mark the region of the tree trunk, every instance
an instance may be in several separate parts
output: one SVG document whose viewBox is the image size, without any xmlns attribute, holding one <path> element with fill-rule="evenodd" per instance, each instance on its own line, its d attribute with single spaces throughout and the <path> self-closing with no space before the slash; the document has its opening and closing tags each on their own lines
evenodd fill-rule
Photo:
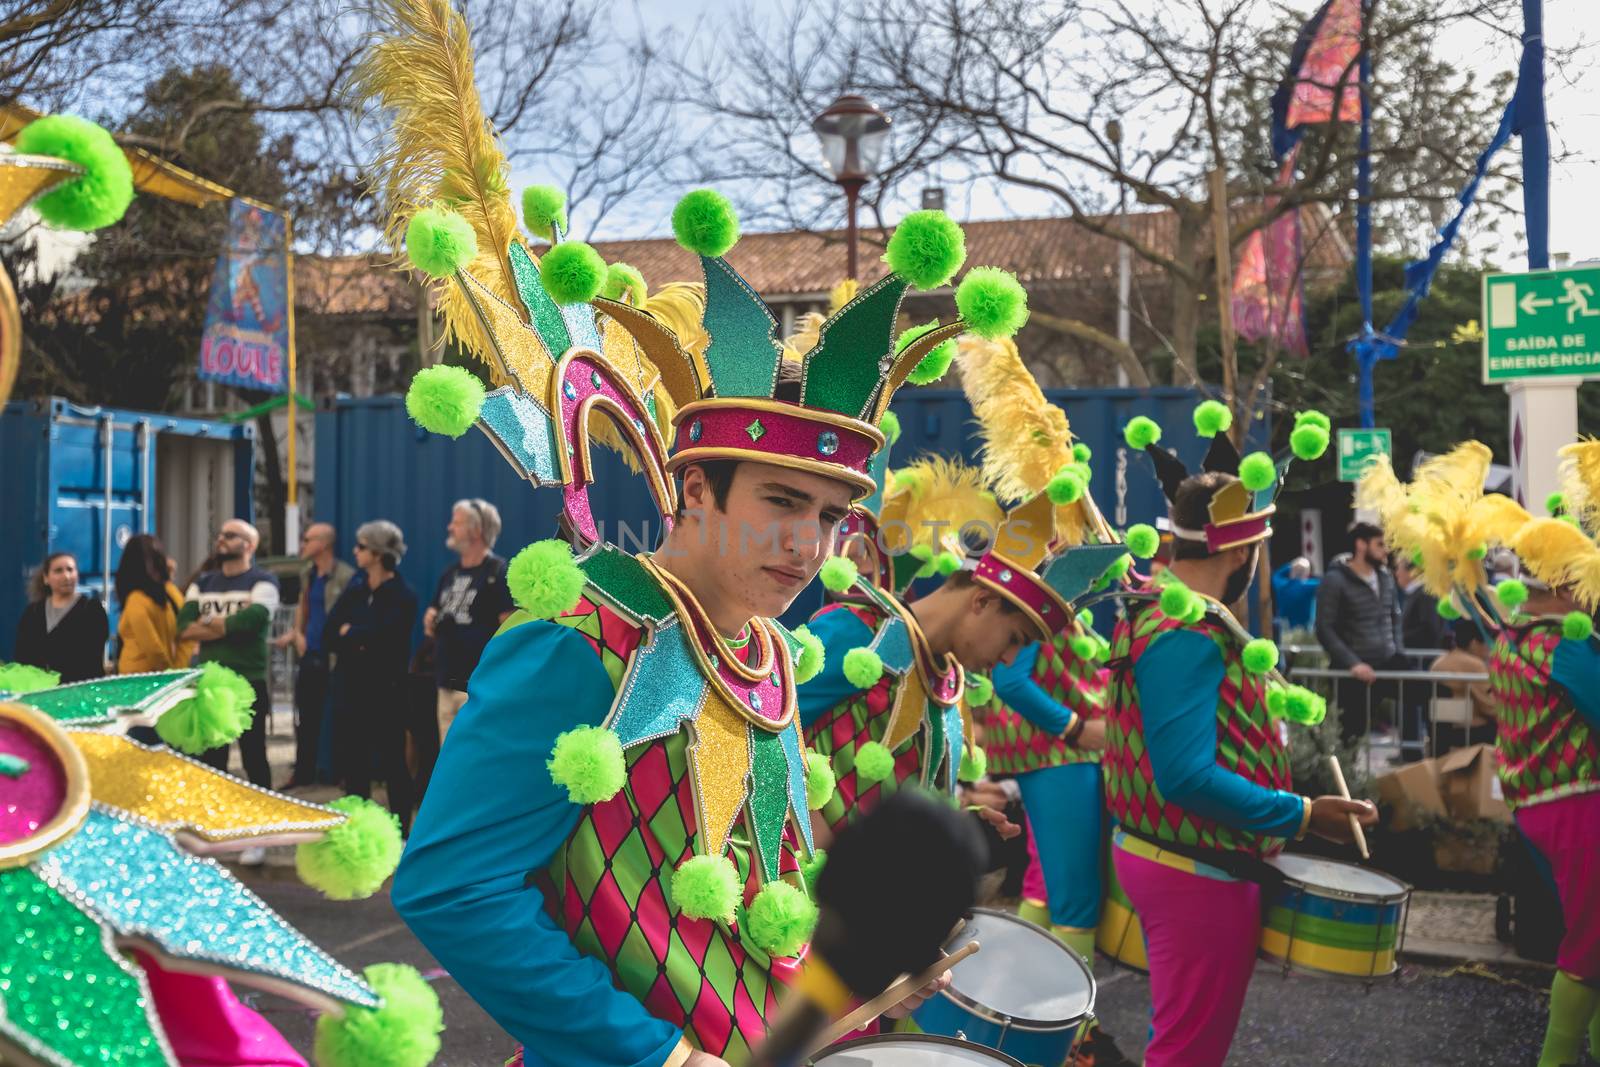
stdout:
<svg viewBox="0 0 1600 1067">
<path fill-rule="evenodd" d="M 1172 312 L 1171 342 L 1175 356 L 1172 381 L 1174 385 L 1191 386 L 1200 382 L 1197 357 L 1200 291 L 1196 283 L 1175 272 L 1170 273 Z M 1202 276 L 1199 269 L 1204 259 L 1202 249 L 1209 230 L 1209 219 L 1203 208 L 1198 212 L 1178 212 L 1175 258 L 1180 264 L 1190 267 L 1192 276 L 1197 278 Z"/>
<path fill-rule="evenodd" d="M 1148 374 L 1132 346 L 1082 321 L 1032 310 L 1029 321 L 1035 324 L 1045 326 L 1060 333 L 1098 345 L 1112 355 L 1127 372 L 1130 385 L 1136 388 L 1148 388 L 1152 384 Z"/>
<path fill-rule="evenodd" d="M 268 517 L 272 554 L 284 555 L 290 550 L 285 547 L 286 527 L 285 505 L 286 501 L 286 486 L 270 410 L 256 417 L 259 438 L 262 448 L 262 460 L 266 480 Z"/>
</svg>

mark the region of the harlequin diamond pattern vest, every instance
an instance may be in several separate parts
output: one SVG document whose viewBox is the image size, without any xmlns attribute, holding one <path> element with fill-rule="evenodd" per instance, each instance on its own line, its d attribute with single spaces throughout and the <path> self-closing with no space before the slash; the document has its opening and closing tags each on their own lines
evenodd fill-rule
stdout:
<svg viewBox="0 0 1600 1067">
<path fill-rule="evenodd" d="M 928 752 L 941 754 L 941 765 L 933 768 L 932 786 L 947 787 L 954 769 L 946 767 L 945 715 L 925 713 L 918 730 L 895 751 L 893 772 L 887 779 L 869 783 L 860 778 L 856 766 L 856 754 L 868 741 L 882 741 L 903 682 L 886 672 L 874 686 L 826 711 L 804 734 L 808 747 L 829 760 L 837 778 L 836 791 L 819 813 L 835 832 L 910 781 L 924 782 Z M 888 617 L 869 605 L 840 604 L 826 606 L 822 612 L 845 610 L 855 613 L 875 634 Z"/>
<path fill-rule="evenodd" d="M 1541 620 L 1505 631 L 1496 640 L 1490 663 L 1490 684 L 1499 707 L 1500 718 L 1496 741 L 1499 773 L 1507 805 L 1514 808 L 1552 800 L 1576 793 L 1600 789 L 1600 746 L 1588 722 L 1575 710 L 1563 689 L 1552 682 L 1553 657 L 1562 640 L 1560 620 Z"/>
<path fill-rule="evenodd" d="M 1224 679 L 1217 695 L 1217 765 L 1268 788 L 1291 789 L 1289 757 L 1276 724 L 1267 715 L 1264 678 L 1245 671 L 1242 661 L 1243 644 L 1220 625 L 1206 619 L 1191 625 L 1165 616 L 1152 603 L 1138 603 L 1117 625 L 1113 639 L 1112 708 L 1108 724 L 1108 745 L 1102 764 L 1108 809 L 1125 828 L 1150 839 L 1265 857 L 1280 851 L 1284 840 L 1230 827 L 1187 811 L 1164 800 L 1155 784 L 1133 672 L 1134 665 L 1155 640 L 1170 631 L 1186 627 L 1203 633 L 1216 642 L 1224 661 Z"/>
<path fill-rule="evenodd" d="M 772 958 L 740 937 L 739 926 L 684 916 L 671 901 L 670 884 L 674 868 L 692 855 L 696 820 L 684 729 L 627 750 L 627 786 L 611 800 L 588 806 L 547 870 L 550 910 L 580 950 L 608 964 L 617 986 L 640 1000 L 651 1014 L 683 1028 L 692 1044 L 725 1059 L 740 1061 L 766 1033 L 765 1017 L 776 1007 L 776 985 L 791 983 L 801 969 L 798 959 Z M 609 668 L 627 660 L 639 642 L 639 630 L 607 608 L 585 600 L 563 622 L 583 632 Z M 735 829 L 728 853 L 745 882 L 744 906 L 748 906 L 761 886 L 743 826 Z M 780 866 L 783 877 L 800 885 L 794 841 L 786 836 Z"/>
<path fill-rule="evenodd" d="M 1100 762 L 1100 752 L 1072 746 L 1058 735 L 1047 733 L 998 699 L 986 710 L 984 738 L 988 768 L 991 773 L 1014 774 L 1080 762 Z M 1053 700 L 1089 720 L 1105 715 L 1109 672 L 1093 661 L 1079 658 L 1070 647 L 1071 634 L 1064 632 L 1041 646 L 1031 677 Z"/>
</svg>

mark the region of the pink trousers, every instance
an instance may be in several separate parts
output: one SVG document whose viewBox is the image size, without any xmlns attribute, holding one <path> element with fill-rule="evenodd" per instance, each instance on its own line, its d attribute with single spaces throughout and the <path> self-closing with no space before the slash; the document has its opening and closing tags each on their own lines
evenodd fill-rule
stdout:
<svg viewBox="0 0 1600 1067">
<path fill-rule="evenodd" d="M 1152 1038 L 1145 1052 L 1144 1067 L 1222 1067 L 1242 1010 L 1245 993 L 1254 967 L 1260 936 L 1259 887 L 1253 882 L 1226 881 L 1194 874 L 1114 848 L 1117 877 L 1140 917 L 1146 942 L 1152 999 Z"/>
<path fill-rule="evenodd" d="M 1021 889 L 1023 899 L 1044 905 L 1048 905 L 1048 892 L 1038 853 L 1032 821 L 1028 820 L 1025 824 L 1025 828 L 1028 863 L 1024 876 Z"/>
<path fill-rule="evenodd" d="M 1519 808 L 1515 815 L 1519 828 L 1550 864 L 1561 904 L 1566 933 L 1558 949 L 1557 966 L 1573 977 L 1590 984 L 1600 980 L 1600 790 Z"/>
<path fill-rule="evenodd" d="M 160 1019 L 181 1067 L 307 1067 L 306 1062 L 264 1018 L 240 1002 L 223 979 L 181 973 L 164 969 L 145 953 L 135 953 L 140 967 L 145 971 Z"/>
</svg>

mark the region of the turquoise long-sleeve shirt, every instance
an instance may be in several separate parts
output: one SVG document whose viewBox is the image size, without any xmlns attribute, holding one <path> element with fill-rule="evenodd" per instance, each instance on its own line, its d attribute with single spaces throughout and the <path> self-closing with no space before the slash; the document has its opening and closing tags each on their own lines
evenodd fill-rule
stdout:
<svg viewBox="0 0 1600 1067">
<path fill-rule="evenodd" d="M 1229 826 L 1277 837 L 1292 838 L 1299 832 L 1305 808 L 1299 794 L 1262 786 L 1217 764 L 1217 699 L 1226 673 L 1221 653 L 1213 639 L 1204 633 L 1179 629 L 1160 635 L 1136 660 L 1133 673 L 1143 720 L 1145 743 L 1150 756 L 1157 789 L 1168 802 Z"/>
<path fill-rule="evenodd" d="M 1577 712 L 1595 729 L 1600 729 L 1600 654 L 1593 641 L 1563 640 L 1556 646 L 1552 661 L 1552 681 L 1565 688 Z"/>
<path fill-rule="evenodd" d="M 806 730 L 831 709 L 863 692 L 844 676 L 843 659 L 850 649 L 867 646 L 875 636 L 873 630 L 852 611 L 841 606 L 812 619 L 806 626 L 822 643 L 825 653 L 824 665 L 819 673 L 797 688 L 797 701 L 802 730 Z"/>
<path fill-rule="evenodd" d="M 576 825 L 582 812 L 551 779 L 545 767 L 558 734 L 580 725 L 599 725 L 614 700 L 613 683 L 584 635 L 557 623 L 527 622 L 503 632 L 489 643 L 469 685 L 469 699 L 451 727 L 394 882 L 392 900 L 399 914 L 441 965 L 507 1032 L 524 1045 L 527 1064 L 582 1064 L 597 1067 L 657 1067 L 670 1057 L 682 1037 L 679 1028 L 652 1016 L 638 1000 L 615 987 L 605 964 L 579 951 L 548 912 L 534 876 L 545 868 Z"/>
<path fill-rule="evenodd" d="M 1041 643 L 1035 642 L 1023 648 L 1009 665 L 997 663 L 990 676 L 994 689 L 1000 700 L 1041 730 L 1059 737 L 1070 727 L 1075 716 L 1072 711 L 1054 699 L 1033 679 L 1033 672 L 1041 651 Z"/>
</svg>

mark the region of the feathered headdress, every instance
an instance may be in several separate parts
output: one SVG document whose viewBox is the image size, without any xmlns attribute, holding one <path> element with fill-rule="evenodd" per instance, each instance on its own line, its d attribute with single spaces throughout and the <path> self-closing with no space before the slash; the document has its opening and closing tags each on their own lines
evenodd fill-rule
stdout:
<svg viewBox="0 0 1600 1067">
<path fill-rule="evenodd" d="M 935 574 L 948 575 L 961 568 L 970 553 L 962 531 L 977 532 L 981 541 L 991 541 L 1005 514 L 986 486 L 981 471 L 954 460 L 936 456 L 926 456 L 894 472 L 881 512 L 881 541 L 892 560 L 895 592 L 903 591 L 915 579 Z"/>
<path fill-rule="evenodd" d="M 1592 534 L 1600 529 L 1600 440 L 1587 438 L 1563 447 L 1559 452 L 1562 457 L 1561 474 L 1561 499 L 1550 503 L 1558 504 L 1560 510 L 1572 515 Z"/>
</svg>

